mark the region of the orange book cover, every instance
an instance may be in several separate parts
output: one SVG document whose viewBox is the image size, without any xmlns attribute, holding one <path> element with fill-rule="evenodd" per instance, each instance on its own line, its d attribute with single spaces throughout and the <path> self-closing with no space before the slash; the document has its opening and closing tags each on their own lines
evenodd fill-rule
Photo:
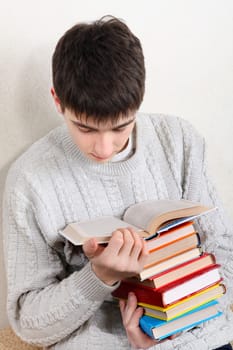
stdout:
<svg viewBox="0 0 233 350">
<path fill-rule="evenodd" d="M 169 230 L 162 233 L 157 237 L 154 238 L 146 241 L 146 246 L 148 251 L 151 252 L 157 249 L 164 247 L 169 244 L 185 237 L 196 232 L 194 225 L 192 221 L 191 221 L 184 223 L 170 229 Z"/>
<path fill-rule="evenodd" d="M 182 253 L 196 247 L 200 246 L 201 242 L 200 243 L 200 238 L 199 233 L 195 232 L 190 234 L 175 241 L 171 242 L 165 246 L 159 248 L 149 253 L 144 268 L 147 268 L 155 264 L 159 263 L 172 257 Z"/>
</svg>

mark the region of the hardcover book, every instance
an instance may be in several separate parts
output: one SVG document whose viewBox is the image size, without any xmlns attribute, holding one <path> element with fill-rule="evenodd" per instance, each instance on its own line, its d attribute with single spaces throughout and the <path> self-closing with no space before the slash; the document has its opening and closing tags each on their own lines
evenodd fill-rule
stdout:
<svg viewBox="0 0 233 350">
<path fill-rule="evenodd" d="M 217 284 L 205 289 L 200 292 L 195 293 L 180 301 L 174 304 L 167 307 L 163 308 L 156 306 L 143 303 L 137 303 L 144 308 L 144 313 L 145 315 L 153 317 L 167 321 L 182 315 L 187 312 L 208 302 L 220 298 L 226 291 L 225 285 L 217 283 Z"/>
<path fill-rule="evenodd" d="M 138 303 L 144 303 L 158 306 L 163 307 L 173 304 L 196 292 L 200 291 L 221 281 L 221 277 L 219 271 L 219 264 L 215 264 L 203 269 L 200 273 L 198 271 L 187 278 L 183 278 L 183 280 L 175 281 L 159 289 L 152 288 L 142 285 L 138 285 L 125 280 L 121 282 L 120 286 L 114 291 L 112 293 L 113 296 L 120 299 L 127 299 L 129 292 L 133 292 L 136 295 Z"/>
<path fill-rule="evenodd" d="M 144 267 L 146 268 L 150 266 L 158 263 L 172 257 L 182 253 L 196 247 L 200 246 L 200 238 L 198 233 L 193 233 L 189 235 L 181 238 L 181 239 L 174 241 L 171 242 L 165 246 L 160 247 L 155 250 L 151 251 L 147 257 L 146 262 Z"/>
<path fill-rule="evenodd" d="M 139 277 L 141 281 L 145 281 L 144 280 L 149 278 L 156 274 L 163 272 L 172 267 L 178 266 L 179 264 L 190 261 L 191 260 L 200 256 L 201 256 L 202 252 L 202 248 L 201 247 L 197 247 L 184 252 L 180 254 L 167 259 L 161 262 L 151 266 L 143 269 L 140 273 L 138 277 Z"/>
<path fill-rule="evenodd" d="M 154 339 L 161 340 L 167 337 L 185 330 L 191 329 L 199 324 L 216 317 L 220 316 L 222 314 L 217 307 L 219 303 L 215 300 L 198 307 L 183 315 L 170 321 L 159 320 L 155 318 L 144 315 L 139 319 L 140 326 L 144 332 Z"/>
<path fill-rule="evenodd" d="M 193 222 L 185 222 L 187 223 L 180 224 L 164 232 L 156 237 L 149 240 L 146 240 L 146 246 L 148 251 L 151 252 L 159 248 L 165 247 L 167 245 L 171 243 L 179 240 L 191 234 L 196 232 L 195 228 L 194 227 Z"/>
<path fill-rule="evenodd" d="M 178 280 L 190 275 L 197 271 L 201 271 L 202 269 L 215 263 L 216 263 L 215 256 L 212 254 L 206 252 L 199 256 L 191 260 L 185 262 L 159 273 L 145 280 L 141 281 L 136 277 L 132 277 L 127 279 L 128 281 L 147 286 L 153 288 L 160 288 L 170 283 L 175 280 L 178 281 Z"/>
</svg>

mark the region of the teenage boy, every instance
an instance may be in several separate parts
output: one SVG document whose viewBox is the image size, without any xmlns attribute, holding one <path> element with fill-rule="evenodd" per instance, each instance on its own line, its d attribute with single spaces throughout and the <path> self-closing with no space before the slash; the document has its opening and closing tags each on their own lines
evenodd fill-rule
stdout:
<svg viewBox="0 0 233 350">
<path fill-rule="evenodd" d="M 104 18 L 92 24 L 79 24 L 67 31 L 57 44 L 52 60 L 53 74 L 52 95 L 59 113 L 64 116 L 64 125 L 53 130 L 46 136 L 37 142 L 12 165 L 6 183 L 3 219 L 4 224 L 5 254 L 8 284 L 8 298 L 7 307 L 10 322 L 15 332 L 27 342 L 55 350 L 152 348 L 157 349 L 213 349 L 230 341 L 233 333 L 232 314 L 230 310 L 233 265 L 232 252 L 233 248 L 232 227 L 228 224 L 214 190 L 206 174 L 205 161 L 205 148 L 203 140 L 189 124 L 182 119 L 160 115 L 144 115 L 137 113 L 143 98 L 145 77 L 144 58 L 140 42 L 123 22 L 115 18 Z M 199 221 L 199 230 L 206 249 L 214 252 L 222 266 L 224 281 L 229 291 L 226 296 L 223 316 L 175 338 L 162 342 L 153 341 L 139 329 L 139 319 L 143 312 L 142 308 L 138 308 L 135 296 L 129 294 L 129 301 L 120 303 L 120 310 L 107 300 L 121 279 L 134 275 L 142 270 L 147 254 L 144 243 L 131 228 L 115 230 L 107 247 L 99 246 L 93 238 L 81 248 L 75 247 L 59 235 L 59 230 L 71 222 L 86 220 L 106 215 L 122 216 L 127 207 L 143 200 L 164 198 L 177 199 L 183 198 L 219 207 L 218 212 Z"/>
</svg>

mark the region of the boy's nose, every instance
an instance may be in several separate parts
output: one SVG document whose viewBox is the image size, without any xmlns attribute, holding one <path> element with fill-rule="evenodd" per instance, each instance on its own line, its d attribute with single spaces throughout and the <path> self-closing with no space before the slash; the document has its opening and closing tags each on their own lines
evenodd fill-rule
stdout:
<svg viewBox="0 0 233 350">
<path fill-rule="evenodd" d="M 94 153 L 97 157 L 105 159 L 111 157 L 114 151 L 114 146 L 112 137 L 108 134 L 102 134 L 101 136 L 100 134 L 96 140 L 94 147 Z"/>
</svg>

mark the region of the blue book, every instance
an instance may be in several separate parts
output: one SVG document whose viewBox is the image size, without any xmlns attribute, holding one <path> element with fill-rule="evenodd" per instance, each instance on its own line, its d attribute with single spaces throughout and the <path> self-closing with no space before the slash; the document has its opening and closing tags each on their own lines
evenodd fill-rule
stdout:
<svg viewBox="0 0 233 350">
<path fill-rule="evenodd" d="M 152 338 L 159 340 L 161 340 L 170 336 L 185 330 L 191 329 L 204 322 L 216 317 L 220 316 L 223 312 L 218 311 L 218 303 L 215 299 L 194 309 L 183 315 L 169 321 L 162 320 L 152 317 L 144 315 L 140 318 L 140 326 L 142 330 Z"/>
</svg>

